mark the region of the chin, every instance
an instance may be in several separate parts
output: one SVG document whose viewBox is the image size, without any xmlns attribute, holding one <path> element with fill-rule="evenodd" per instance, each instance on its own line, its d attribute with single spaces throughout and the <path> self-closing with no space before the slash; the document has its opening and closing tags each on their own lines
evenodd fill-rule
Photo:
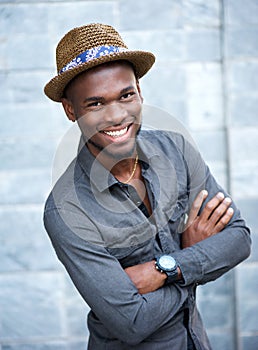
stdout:
<svg viewBox="0 0 258 350">
<path fill-rule="evenodd" d="M 114 159 L 118 161 L 132 157 L 136 149 L 136 143 L 134 139 L 134 143 L 130 146 L 128 144 L 126 148 L 125 145 L 117 144 L 115 145 L 113 144 L 105 147 L 99 144 L 98 144 L 91 140 L 88 140 L 89 147 L 92 152 L 96 156 L 106 157 Z"/>
<path fill-rule="evenodd" d="M 116 149 L 111 149 L 114 147 L 107 147 L 102 150 L 103 154 L 104 154 L 112 158 L 117 160 L 121 160 L 126 159 L 132 157 L 136 149 L 136 142 L 134 142 L 134 144 L 130 147 L 124 147 L 117 145 Z"/>
</svg>

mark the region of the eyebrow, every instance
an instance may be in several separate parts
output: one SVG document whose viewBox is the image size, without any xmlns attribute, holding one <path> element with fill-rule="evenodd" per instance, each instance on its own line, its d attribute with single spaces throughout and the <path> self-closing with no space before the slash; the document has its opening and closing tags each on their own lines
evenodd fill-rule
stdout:
<svg viewBox="0 0 258 350">
<path fill-rule="evenodd" d="M 134 90 L 135 92 L 135 87 L 133 86 L 129 86 L 125 88 L 120 91 L 120 94 L 123 94 L 129 91 Z"/>
<path fill-rule="evenodd" d="M 103 97 L 95 96 L 91 96 L 93 97 L 89 97 L 84 100 L 83 103 L 91 102 L 95 102 L 102 101 L 105 99 Z"/>
</svg>

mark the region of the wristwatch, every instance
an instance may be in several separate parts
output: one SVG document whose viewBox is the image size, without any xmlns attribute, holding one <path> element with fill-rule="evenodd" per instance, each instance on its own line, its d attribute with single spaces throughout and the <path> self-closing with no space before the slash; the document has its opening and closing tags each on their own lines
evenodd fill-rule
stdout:
<svg viewBox="0 0 258 350">
<path fill-rule="evenodd" d="M 178 281 L 178 265 L 176 261 L 172 256 L 164 254 L 156 258 L 155 266 L 158 271 L 162 273 L 166 273 L 167 277 L 166 283 L 171 283 L 176 281 L 177 279 Z"/>
</svg>

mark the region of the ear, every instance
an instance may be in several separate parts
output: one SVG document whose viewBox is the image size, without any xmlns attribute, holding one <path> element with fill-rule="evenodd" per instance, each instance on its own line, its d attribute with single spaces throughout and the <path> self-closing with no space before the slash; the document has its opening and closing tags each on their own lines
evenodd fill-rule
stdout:
<svg viewBox="0 0 258 350">
<path fill-rule="evenodd" d="M 139 81 L 138 79 L 136 82 L 138 92 L 142 103 L 143 103 L 144 99 L 143 99 L 140 86 Z"/>
<path fill-rule="evenodd" d="M 73 121 L 74 122 L 76 121 L 76 117 L 74 111 L 73 105 L 71 101 L 66 98 L 62 98 L 61 101 L 62 105 L 67 116 L 69 120 Z"/>
</svg>

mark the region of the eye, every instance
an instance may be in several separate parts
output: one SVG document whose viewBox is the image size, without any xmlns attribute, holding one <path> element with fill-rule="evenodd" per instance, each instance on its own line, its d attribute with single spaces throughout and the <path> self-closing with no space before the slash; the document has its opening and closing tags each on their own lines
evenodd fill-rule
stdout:
<svg viewBox="0 0 258 350">
<path fill-rule="evenodd" d="M 101 102 L 97 101 L 96 102 L 92 102 L 88 104 L 87 103 L 87 107 L 97 107 L 101 106 Z"/>
<path fill-rule="evenodd" d="M 130 99 L 134 94 L 135 96 L 135 92 L 133 91 L 129 92 L 128 92 L 122 95 L 121 98 L 123 100 Z"/>
</svg>

